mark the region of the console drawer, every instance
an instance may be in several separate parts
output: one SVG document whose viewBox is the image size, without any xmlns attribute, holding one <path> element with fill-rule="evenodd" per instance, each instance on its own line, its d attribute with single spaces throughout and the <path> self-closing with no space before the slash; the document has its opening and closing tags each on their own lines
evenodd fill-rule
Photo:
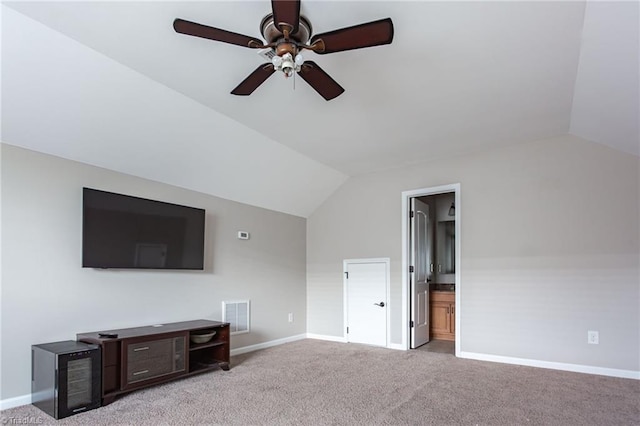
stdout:
<svg viewBox="0 0 640 426">
<path fill-rule="evenodd" d="M 150 341 L 139 342 L 126 345 L 127 361 L 127 366 L 126 383 L 131 384 L 157 377 L 171 374 L 185 370 L 185 358 L 186 336 L 182 335 L 180 336 Z"/>
</svg>

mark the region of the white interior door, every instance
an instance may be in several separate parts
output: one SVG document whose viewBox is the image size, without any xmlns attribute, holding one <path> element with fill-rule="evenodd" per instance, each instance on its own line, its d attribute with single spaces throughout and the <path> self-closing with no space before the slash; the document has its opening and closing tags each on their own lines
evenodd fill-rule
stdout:
<svg viewBox="0 0 640 426">
<path fill-rule="evenodd" d="M 410 222 L 411 236 L 411 265 L 413 270 L 410 274 L 411 290 L 411 348 L 416 348 L 429 342 L 429 283 L 432 271 L 429 211 L 429 205 L 416 198 L 411 198 L 411 218 Z"/>
<path fill-rule="evenodd" d="M 361 343 L 379 346 L 387 346 L 387 315 L 388 307 L 387 292 L 389 276 L 389 260 L 373 261 L 346 260 L 344 264 L 345 268 L 345 319 L 347 330 L 347 342 Z"/>
</svg>

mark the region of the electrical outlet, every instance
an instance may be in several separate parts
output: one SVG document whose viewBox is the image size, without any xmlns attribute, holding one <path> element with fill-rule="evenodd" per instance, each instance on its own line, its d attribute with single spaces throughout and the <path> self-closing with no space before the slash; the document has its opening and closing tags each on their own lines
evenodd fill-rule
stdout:
<svg viewBox="0 0 640 426">
<path fill-rule="evenodd" d="M 597 331 L 588 331 L 588 344 L 599 344 L 599 332 Z"/>
<path fill-rule="evenodd" d="M 294 323 L 294 318 L 293 313 L 289 313 L 288 316 L 288 322 L 292 323 L 293 321 Z"/>
</svg>

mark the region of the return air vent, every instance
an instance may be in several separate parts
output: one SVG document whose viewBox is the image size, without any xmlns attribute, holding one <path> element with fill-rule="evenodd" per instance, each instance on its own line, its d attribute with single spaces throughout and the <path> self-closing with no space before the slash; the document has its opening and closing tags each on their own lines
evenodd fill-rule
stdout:
<svg viewBox="0 0 640 426">
<path fill-rule="evenodd" d="M 249 333 L 250 331 L 249 327 L 250 321 L 250 300 L 246 300 L 242 301 L 222 301 L 222 307 L 224 322 L 230 323 L 230 334 L 234 334 Z"/>
</svg>

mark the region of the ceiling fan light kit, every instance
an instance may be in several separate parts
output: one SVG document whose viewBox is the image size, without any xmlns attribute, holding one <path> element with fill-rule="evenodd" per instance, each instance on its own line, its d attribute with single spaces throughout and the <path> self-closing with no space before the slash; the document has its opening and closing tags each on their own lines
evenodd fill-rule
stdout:
<svg viewBox="0 0 640 426">
<path fill-rule="evenodd" d="M 295 72 L 299 72 L 303 63 L 304 63 L 304 59 L 301 53 L 299 53 L 293 58 L 291 52 L 287 52 L 281 55 L 275 55 L 272 59 L 272 64 L 276 71 L 282 71 L 287 78 L 292 76 Z"/>
<path fill-rule="evenodd" d="M 270 62 L 264 63 L 257 68 L 230 93 L 243 96 L 249 95 L 276 71 L 280 71 L 287 77 L 293 76 L 296 72 L 327 101 L 332 99 L 345 92 L 342 87 L 313 61 L 305 60 L 301 52 L 306 49 L 319 54 L 325 54 L 388 44 L 392 43 L 394 30 L 392 20 L 388 18 L 343 28 L 313 36 L 310 22 L 300 14 L 300 0 L 271 0 L 272 12 L 262 19 L 260 29 L 266 43 L 256 38 L 184 20 L 179 18 L 175 19 L 173 25 L 175 31 L 182 34 L 204 38 L 254 49 L 273 49 L 273 55 Z M 261 55 L 270 57 L 262 51 Z"/>
</svg>

